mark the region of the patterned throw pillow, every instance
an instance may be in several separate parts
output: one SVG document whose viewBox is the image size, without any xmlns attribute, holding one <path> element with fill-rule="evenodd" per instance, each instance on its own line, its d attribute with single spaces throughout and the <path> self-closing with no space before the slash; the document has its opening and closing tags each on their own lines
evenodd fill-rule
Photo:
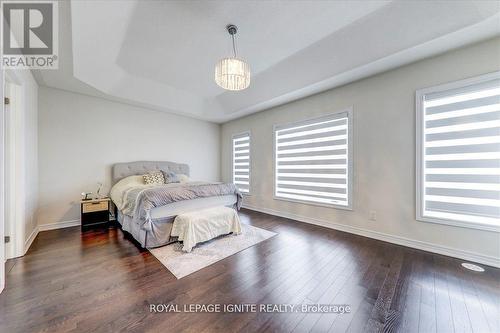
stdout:
<svg viewBox="0 0 500 333">
<path fill-rule="evenodd" d="M 145 184 L 164 184 L 165 182 L 164 176 L 162 172 L 160 171 L 155 171 L 157 172 L 153 172 L 143 175 L 144 180 Z"/>
<path fill-rule="evenodd" d="M 171 183 L 179 183 L 180 181 L 178 178 L 177 174 L 174 173 L 170 171 L 166 171 L 162 170 L 161 172 L 163 173 L 164 179 L 166 184 Z"/>
</svg>

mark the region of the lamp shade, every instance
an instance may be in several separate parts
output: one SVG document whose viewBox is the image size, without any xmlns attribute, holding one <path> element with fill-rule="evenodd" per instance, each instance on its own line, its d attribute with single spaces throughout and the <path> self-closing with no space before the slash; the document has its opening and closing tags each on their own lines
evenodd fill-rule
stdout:
<svg viewBox="0 0 500 333">
<path fill-rule="evenodd" d="M 237 58 L 225 58 L 220 60 L 217 64 L 215 68 L 215 82 L 221 87 L 227 90 L 237 91 L 245 89 L 249 86 L 250 82 L 250 69 L 248 64 L 242 60 Z"/>
</svg>

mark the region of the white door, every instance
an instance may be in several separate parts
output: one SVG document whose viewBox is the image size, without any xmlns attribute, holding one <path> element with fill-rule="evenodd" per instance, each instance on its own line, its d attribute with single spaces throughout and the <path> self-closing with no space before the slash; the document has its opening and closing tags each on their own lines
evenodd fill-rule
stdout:
<svg viewBox="0 0 500 333">
<path fill-rule="evenodd" d="M 4 71 L 0 69 L 0 103 L 3 105 L 0 108 L 0 175 L 0 292 L 3 291 L 5 284 L 5 258 L 4 235 L 4 202 L 5 198 L 4 187 L 4 160 L 4 146 L 5 142 L 4 137 L 4 117 L 5 113 L 3 108 L 4 102 Z"/>
<path fill-rule="evenodd" d="M 4 103 L 3 126 L 3 192 L 3 200 L 4 236 L 8 236 L 9 240 L 4 246 L 4 253 L 6 260 L 24 255 L 24 233 L 22 217 L 22 207 L 18 206 L 20 197 L 19 190 L 20 178 L 22 175 L 19 170 L 19 158 L 18 154 L 22 140 L 19 134 L 22 127 L 22 112 L 23 90 L 21 86 L 15 82 L 11 74 L 7 73 L 4 83 L 4 96 L 8 98 L 9 104 Z"/>
<path fill-rule="evenodd" d="M 4 189 L 4 236 L 11 240 L 5 243 L 5 258 L 9 259 L 14 257 L 13 238 L 13 223 L 15 220 L 14 200 L 15 196 L 14 190 L 15 170 L 14 166 L 15 158 L 15 152 L 14 148 L 15 142 L 15 117 L 12 104 L 14 101 L 15 96 L 13 96 L 15 92 L 13 84 L 6 79 L 4 85 L 4 96 L 9 100 L 8 104 L 4 102 L 4 124 L 3 128 L 4 132 L 4 161 L 3 165 Z"/>
</svg>

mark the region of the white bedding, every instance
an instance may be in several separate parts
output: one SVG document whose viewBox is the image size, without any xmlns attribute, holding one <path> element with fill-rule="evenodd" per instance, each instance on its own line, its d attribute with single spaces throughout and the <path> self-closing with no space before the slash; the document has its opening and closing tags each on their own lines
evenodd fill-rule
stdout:
<svg viewBox="0 0 500 333">
<path fill-rule="evenodd" d="M 134 203 L 127 202 L 127 193 L 136 188 L 150 188 L 156 185 L 148 185 L 144 183 L 143 176 L 138 176 L 131 176 L 124 178 L 118 182 L 112 187 L 110 192 L 110 196 L 112 200 L 118 209 L 118 210 L 123 211 L 127 207 Z"/>
</svg>

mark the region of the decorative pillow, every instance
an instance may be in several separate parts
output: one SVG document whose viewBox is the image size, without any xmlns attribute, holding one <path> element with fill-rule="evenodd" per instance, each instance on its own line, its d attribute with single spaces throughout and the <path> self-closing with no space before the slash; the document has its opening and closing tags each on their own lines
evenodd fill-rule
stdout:
<svg viewBox="0 0 500 333">
<path fill-rule="evenodd" d="M 163 170 L 161 171 L 162 173 L 166 184 L 171 183 L 179 183 L 180 181 L 178 178 L 177 174 L 174 173 L 170 171 L 165 171 Z"/>
<path fill-rule="evenodd" d="M 186 183 L 190 181 L 190 179 L 187 175 L 183 174 L 177 174 L 177 178 L 178 178 L 180 183 Z"/>
<path fill-rule="evenodd" d="M 165 183 L 165 179 L 163 173 L 160 171 L 157 171 L 153 172 L 143 175 L 144 181 L 147 184 L 163 184 Z"/>
</svg>

